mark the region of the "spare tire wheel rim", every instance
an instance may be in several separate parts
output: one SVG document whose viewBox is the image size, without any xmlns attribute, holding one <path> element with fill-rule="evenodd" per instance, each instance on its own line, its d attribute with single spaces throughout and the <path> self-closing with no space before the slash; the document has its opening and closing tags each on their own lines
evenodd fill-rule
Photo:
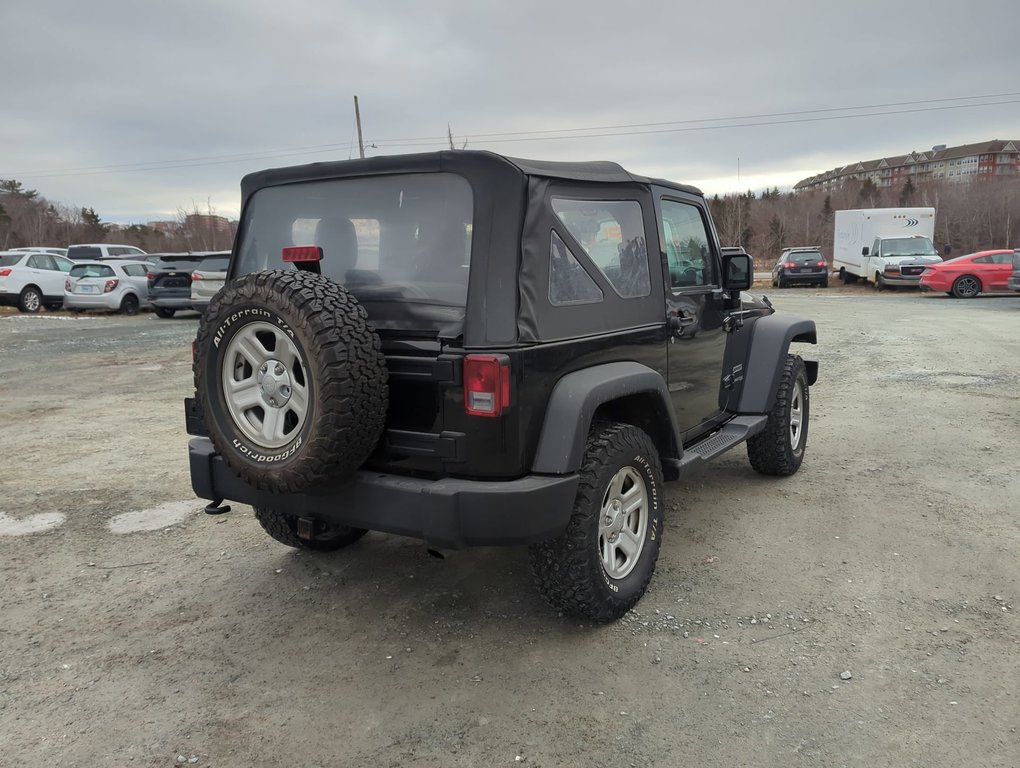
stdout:
<svg viewBox="0 0 1020 768">
<path fill-rule="evenodd" d="M 640 559 L 644 546 L 649 516 L 648 497 L 645 480 L 636 468 L 624 465 L 614 476 L 604 496 L 599 522 L 599 533 L 598 542 L 603 569 L 609 578 L 619 580 L 629 575 Z"/>
<path fill-rule="evenodd" d="M 290 335 L 277 326 L 263 321 L 255 321 L 242 325 L 230 339 L 221 360 L 221 379 L 224 402 L 234 424 L 244 437 L 262 449 L 277 449 L 289 444 L 300 434 L 308 416 L 310 396 L 306 367 L 300 350 Z"/>
</svg>

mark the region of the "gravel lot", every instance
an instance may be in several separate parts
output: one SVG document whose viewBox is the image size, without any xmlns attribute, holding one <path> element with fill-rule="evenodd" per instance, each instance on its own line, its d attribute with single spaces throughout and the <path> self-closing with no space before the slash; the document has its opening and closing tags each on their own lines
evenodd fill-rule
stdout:
<svg viewBox="0 0 1020 768">
<path fill-rule="evenodd" d="M 805 464 L 793 479 L 769 479 L 752 473 L 740 448 L 672 486 L 658 573 L 636 612 L 611 627 L 583 625 L 550 612 L 533 589 L 522 549 L 478 549 L 435 560 L 420 542 L 377 534 L 334 556 L 294 552 L 269 539 L 243 505 L 222 517 L 206 517 L 190 492 L 181 400 L 190 391 L 190 345 L 197 319 L 0 315 L 0 443 L 5 449 L 0 471 L 0 765 L 427 766 L 1015 766 L 1020 764 L 1020 594 L 1017 437 L 1020 432 L 1020 295 L 957 301 L 945 297 L 836 288 L 769 291 L 778 308 L 816 318 L 821 344 L 805 351 L 821 360 Z"/>
</svg>

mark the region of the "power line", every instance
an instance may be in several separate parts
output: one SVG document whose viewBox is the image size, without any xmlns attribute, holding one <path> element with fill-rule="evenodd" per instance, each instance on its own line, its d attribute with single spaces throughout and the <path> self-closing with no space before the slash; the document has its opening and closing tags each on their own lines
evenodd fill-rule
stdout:
<svg viewBox="0 0 1020 768">
<path fill-rule="evenodd" d="M 485 144 L 617 137 L 794 124 L 984 107 L 1020 103 L 1020 99 L 977 103 L 945 104 L 952 101 L 970 101 L 1020 96 L 1020 92 L 888 103 L 863 106 L 841 107 L 750 115 L 558 129 L 515 131 L 466 135 L 476 141 L 483 139 Z M 344 143 L 332 143 L 172 160 L 153 161 L 28 172 L 11 172 L 3 176 L 34 179 L 179 169 L 285 158 L 338 150 L 353 150 L 355 141 Z M 374 140 L 370 145 L 385 148 L 424 147 L 447 144 L 448 136 L 415 137 Z M 804 117 L 788 120 L 769 120 L 775 117 L 792 117 L 798 115 L 820 115 L 827 112 L 841 112 L 911 106 L 920 104 L 941 104 L 934 106 L 851 114 Z"/>
</svg>

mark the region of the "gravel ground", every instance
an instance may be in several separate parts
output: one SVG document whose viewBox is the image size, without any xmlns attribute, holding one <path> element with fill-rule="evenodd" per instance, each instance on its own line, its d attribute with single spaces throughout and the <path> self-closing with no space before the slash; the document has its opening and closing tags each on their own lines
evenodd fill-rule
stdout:
<svg viewBox="0 0 1020 768">
<path fill-rule="evenodd" d="M 0 443 L 5 449 L 0 475 L 0 766 L 280 766 L 925 766 L 1015 766 L 1020 764 L 1020 597 L 1017 442 L 1020 425 L 1020 296 L 962 300 L 852 288 L 770 291 L 778 308 L 816 318 L 821 344 L 806 351 L 821 361 L 805 463 L 793 479 L 757 477 L 740 448 L 671 485 L 660 566 L 637 610 L 615 625 L 595 627 L 548 611 L 532 586 L 523 549 L 477 549 L 436 560 L 416 541 L 375 534 L 332 556 L 294 552 L 269 539 L 244 505 L 222 517 L 206 517 L 190 492 L 181 400 L 189 391 L 194 316 L 171 319 L 0 315 Z"/>
</svg>

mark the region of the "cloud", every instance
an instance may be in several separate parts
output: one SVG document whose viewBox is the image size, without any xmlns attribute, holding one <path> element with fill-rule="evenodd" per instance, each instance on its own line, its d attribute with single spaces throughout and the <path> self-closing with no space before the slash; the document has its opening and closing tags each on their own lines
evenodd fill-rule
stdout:
<svg viewBox="0 0 1020 768">
<path fill-rule="evenodd" d="M 1020 62 L 1007 19 L 1016 16 L 1011 2 L 897 4 L 867 0 L 834 8 L 805 2 L 733 4 L 562 2 L 344 2 L 292 0 L 288 3 L 178 0 L 156 4 L 110 0 L 4 1 L 0 18 L 5 34 L 5 109 L 0 125 L 0 177 L 16 177 L 54 201 L 93 206 L 106 221 L 158 219 L 197 201 L 236 216 L 240 176 L 258 168 L 356 156 L 352 95 L 358 93 L 370 153 L 442 149 L 448 123 L 460 142 L 517 156 L 551 159 L 612 159 L 639 173 L 705 183 L 709 192 L 735 191 L 737 157 L 744 187 L 753 179 L 768 187 L 861 159 L 993 138 L 1019 138 L 1020 103 L 914 112 L 908 110 L 1009 100 L 934 103 L 934 99 L 1010 92 L 1008 76 Z M 642 127 L 596 131 L 600 136 L 555 139 L 485 134 L 633 125 Z M 817 110 L 892 104 L 852 113 Z M 651 123 L 737 118 L 657 127 Z"/>
</svg>

